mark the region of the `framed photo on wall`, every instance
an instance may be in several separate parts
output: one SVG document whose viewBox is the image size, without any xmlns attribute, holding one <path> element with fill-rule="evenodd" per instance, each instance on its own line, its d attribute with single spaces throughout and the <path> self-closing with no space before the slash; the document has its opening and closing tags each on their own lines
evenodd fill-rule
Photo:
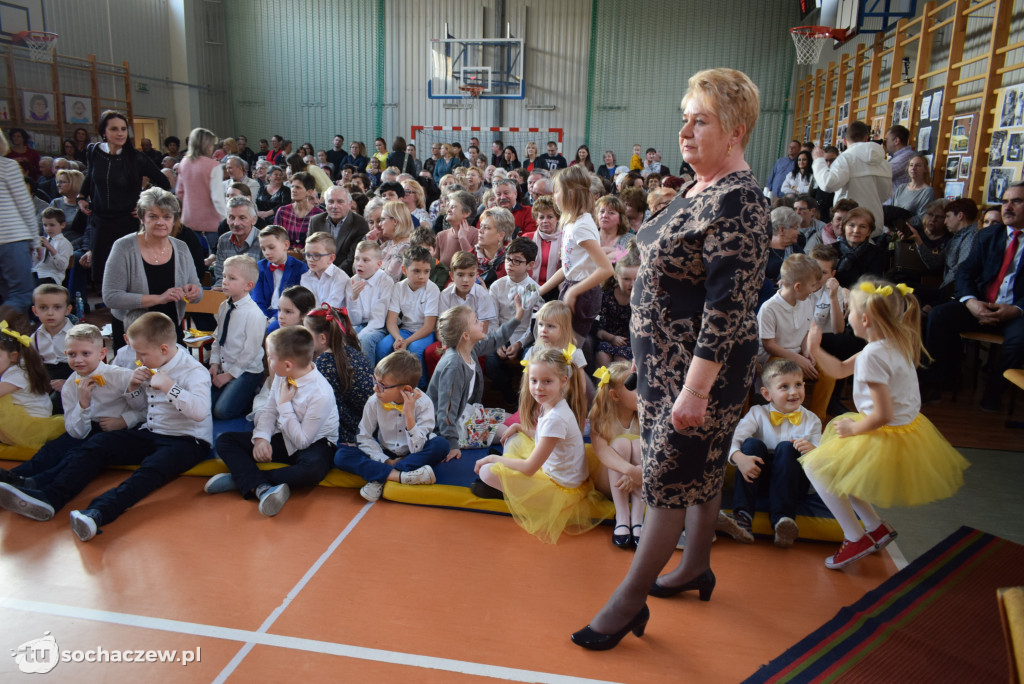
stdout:
<svg viewBox="0 0 1024 684">
<path fill-rule="evenodd" d="M 971 115 L 958 116 L 954 118 L 950 138 L 950 146 L 949 150 L 950 154 L 962 154 L 967 152 L 972 148 L 974 140 L 974 124 L 977 114 L 969 114 Z"/>
<path fill-rule="evenodd" d="M 70 95 L 64 95 L 64 114 L 65 122 L 75 124 L 88 124 L 92 123 L 92 104 L 90 98 Z"/>
<path fill-rule="evenodd" d="M 1002 200 L 1002 194 L 1014 179 L 1014 168 L 1003 167 L 1001 168 L 990 168 L 988 181 L 986 185 L 986 202 L 992 204 L 999 204 Z"/>
<path fill-rule="evenodd" d="M 892 125 L 900 125 L 909 128 L 910 126 L 912 103 L 913 95 L 899 98 L 893 101 L 893 110 Z"/>
<path fill-rule="evenodd" d="M 949 181 L 953 181 L 957 180 L 961 157 L 959 156 L 951 156 L 947 159 L 945 173 L 945 180 Z"/>
<path fill-rule="evenodd" d="M 970 174 L 972 158 L 971 156 L 962 156 L 960 162 L 958 176 L 959 179 L 965 179 L 969 178 Z"/>
<path fill-rule="evenodd" d="M 876 116 L 872 118 L 870 139 L 877 140 L 882 138 L 885 132 L 885 116 Z"/>
<path fill-rule="evenodd" d="M 29 91 L 23 91 L 23 104 L 24 120 L 27 124 L 38 123 L 46 123 L 54 121 L 54 97 L 52 93 L 37 92 Z"/>
</svg>

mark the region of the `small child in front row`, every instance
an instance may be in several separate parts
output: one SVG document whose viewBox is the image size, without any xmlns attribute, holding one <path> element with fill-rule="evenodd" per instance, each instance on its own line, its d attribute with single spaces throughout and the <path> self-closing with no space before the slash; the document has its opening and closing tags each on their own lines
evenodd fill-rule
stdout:
<svg viewBox="0 0 1024 684">
<path fill-rule="evenodd" d="M 41 247 L 45 250 L 43 260 L 34 265 L 32 270 L 38 284 L 46 284 L 63 285 L 68 265 L 73 255 L 73 246 L 62 233 L 66 225 L 66 221 L 64 212 L 54 207 L 47 207 L 40 216 L 45 239 L 40 240 Z"/>
<path fill-rule="evenodd" d="M 37 448 L 47 441 L 57 437 L 65 430 L 61 416 L 52 416 L 52 404 L 49 394 L 51 388 L 44 365 L 29 336 L 9 327 L 5 320 L 0 325 L 0 444 L 23 446 Z"/>
<path fill-rule="evenodd" d="M 805 396 L 803 372 L 795 363 L 786 359 L 774 358 L 762 370 L 761 394 L 770 404 L 753 406 L 739 422 L 733 436 L 729 460 L 737 469 L 735 479 L 732 517 L 747 533 L 751 533 L 759 489 L 767 489 L 769 494 L 769 519 L 775 533 L 774 544 L 782 549 L 791 546 L 799 534 L 795 508 L 807 490 L 807 485 L 798 461 L 799 457 L 816 447 L 821 439 L 821 424 L 817 416 L 802 406 Z M 742 541 L 752 540 L 752 536 L 743 535 Z"/>
<path fill-rule="evenodd" d="M 590 413 L 590 436 L 595 454 L 603 467 L 592 471 L 595 486 L 613 501 L 615 508 L 615 524 L 611 540 L 616 547 L 628 549 L 635 548 L 639 542 L 643 524 L 645 507 L 642 497 L 641 447 L 636 390 L 625 389 L 625 383 L 631 372 L 631 363 L 617 362 L 608 367 L 601 367 L 594 374 L 599 380 L 593 407 Z M 618 534 L 621 528 L 626 534 Z"/>
<path fill-rule="evenodd" d="M 556 543 L 561 534 L 583 534 L 614 514 L 612 505 L 592 484 L 584 446 L 580 416 L 575 415 L 565 400 L 573 365 L 558 349 L 545 349 L 534 355 L 528 366 L 521 391 L 520 410 L 524 424 L 511 427 L 504 436 L 505 441 L 520 432 L 532 438 L 536 445 L 525 459 L 491 454 L 475 462 L 475 470 L 481 479 L 471 485 L 473 493 L 484 498 L 504 497 L 516 523 L 546 543 Z"/>
<path fill-rule="evenodd" d="M 963 472 L 970 464 L 957 452 L 926 417 L 920 414 L 920 392 L 915 370 L 922 348 L 920 333 L 920 308 L 911 288 L 865 277 L 850 290 L 849 324 L 855 334 L 868 342 L 861 352 L 842 362 L 821 349 L 821 330 L 813 325 L 808 337 L 809 349 L 824 372 L 837 379 L 853 375 L 853 397 L 858 413 L 848 413 L 831 420 L 818 447 L 799 459 L 809 480 L 842 527 L 845 539 L 839 551 L 825 561 L 826 568 L 839 569 L 885 546 L 896 536 L 896 531 L 879 517 L 871 504 L 885 507 L 918 505 L 952 496 L 963 483 Z"/>
<path fill-rule="evenodd" d="M 349 281 L 349 276 L 334 264 L 336 257 L 336 242 L 329 232 L 314 232 L 306 237 L 305 254 L 308 270 L 300 277 L 300 284 L 313 292 L 318 304 L 326 303 L 333 307 L 341 308 L 346 306 L 346 291 Z"/>
<path fill-rule="evenodd" d="M 268 319 L 276 319 L 281 294 L 289 287 L 300 284 L 301 276 L 308 270 L 306 265 L 288 254 L 290 240 L 287 230 L 280 226 L 273 225 L 263 228 L 259 233 L 259 242 L 264 258 L 258 262 L 259 277 L 251 293 L 252 297 Z"/>
<path fill-rule="evenodd" d="M 267 335 L 283 327 L 294 326 L 301 326 L 305 315 L 317 306 L 313 293 L 300 285 L 295 285 L 285 290 L 281 295 L 279 305 L 278 318 L 267 327 Z M 275 376 L 264 363 L 264 369 L 268 371 L 262 387 L 252 401 L 252 411 L 245 417 L 252 422 L 257 412 L 265 405 L 270 395 L 270 392 Z"/>
<path fill-rule="evenodd" d="M 62 413 L 61 391 L 66 379 L 72 374 L 64 349 L 67 333 L 74 325 L 69 317 L 72 310 L 69 291 L 61 285 L 43 284 L 34 288 L 32 312 L 40 320 L 40 324 L 31 337 L 35 348 L 42 360 L 49 378 L 50 392 L 54 413 Z"/>
<path fill-rule="evenodd" d="M 635 240 L 629 242 L 626 253 L 614 265 L 614 286 L 604 288 L 596 333 L 598 344 L 596 360 L 599 365 L 607 366 L 616 361 L 633 361 L 633 356 L 630 341 L 629 323 L 631 312 L 630 298 L 640 262 Z"/>
<path fill-rule="evenodd" d="M 50 519 L 52 510 L 32 505 L 25 496 L 44 501 L 45 495 L 38 490 L 52 482 L 68 453 L 98 434 L 134 427 L 144 416 L 144 412 L 132 410 L 127 404 L 126 390 L 133 374 L 132 370 L 111 366 L 103 362 L 106 351 L 101 331 L 93 325 L 79 324 L 68 330 L 66 352 L 74 372 L 62 389 L 65 434 L 43 445 L 32 458 L 9 471 L 0 469 L 0 484 L 0 506 L 31 519 Z"/>
<path fill-rule="evenodd" d="M 388 333 L 377 345 L 376 357 L 383 358 L 393 351 L 408 350 L 423 362 L 424 350 L 434 342 L 434 330 L 439 310 L 440 289 L 428 279 L 433 260 L 428 250 L 421 247 L 410 247 L 402 253 L 402 271 L 406 278 L 394 285 L 385 326 Z M 426 373 L 422 371 L 418 386 L 424 390 L 427 385 Z"/>
<path fill-rule="evenodd" d="M 349 317 L 359 338 L 360 345 L 372 368 L 377 364 L 376 346 L 387 334 L 385 327 L 391 295 L 396 283 L 382 268 L 382 251 L 380 245 L 374 241 L 364 240 L 357 244 L 353 264 L 354 274 L 349 282 L 346 295 Z"/>
<path fill-rule="evenodd" d="M 303 326 L 287 326 L 271 333 L 266 339 L 266 351 L 270 369 L 275 376 L 268 401 L 255 417 L 255 429 L 251 432 L 224 433 L 217 438 L 216 451 L 231 472 L 212 476 L 203 488 L 206 493 L 213 494 L 236 490 L 246 498 L 256 498 L 260 514 L 269 517 L 277 515 L 289 498 L 291 487 L 316 486 L 329 471 L 338 436 L 338 413 L 333 390 L 314 364 L 314 341 L 312 333 Z M 286 463 L 284 468 L 261 471 L 256 464 L 269 462 Z"/>
<path fill-rule="evenodd" d="M 177 325 L 162 312 L 146 312 L 126 330 L 141 366 L 134 371 L 127 387 L 127 403 L 132 410 L 145 413 L 146 419 L 138 429 L 101 432 L 67 454 L 60 470 L 49 484 L 40 489 L 33 505 L 49 508 L 49 518 L 76 496 L 108 465 L 139 465 L 122 483 L 93 499 L 85 509 L 71 511 L 70 518 L 72 531 L 83 543 L 95 537 L 100 527 L 114 521 L 130 507 L 207 457 L 212 439 L 212 419 L 210 413 L 210 377 L 207 369 L 177 344 Z"/>
<path fill-rule="evenodd" d="M 520 299 L 516 298 L 514 316 L 489 334 L 473 309 L 467 305 L 459 305 L 445 311 L 439 319 L 438 334 L 446 349 L 429 383 L 428 396 L 436 407 L 438 432 L 452 445 L 446 459 L 460 458 L 459 441 L 459 421 L 467 405 L 480 402 L 483 394 L 484 376 L 477 358 L 494 352 L 500 345 L 507 344 L 524 315 Z M 504 432 L 504 426 L 499 426 L 499 439 Z"/>
<path fill-rule="evenodd" d="M 220 304 L 216 317 L 217 324 L 211 351 L 209 372 L 212 380 L 211 398 L 213 419 L 224 420 L 244 416 L 249 410 L 263 380 L 263 343 L 266 327 L 266 320 L 262 312 L 249 295 L 258 276 L 257 262 L 247 255 L 235 255 L 224 261 L 222 287 L 227 299 Z"/>
<path fill-rule="evenodd" d="M 497 309 L 493 298 L 488 290 L 478 281 L 477 274 L 478 260 L 475 254 L 459 250 L 453 256 L 450 263 L 451 267 L 452 281 L 440 294 L 438 309 L 439 314 L 458 306 L 468 306 L 473 310 L 482 326 L 485 336 L 491 323 L 497 319 Z M 444 352 L 442 340 L 438 339 L 434 344 L 427 348 L 424 354 L 424 360 L 428 378 L 432 376 Z"/>
<path fill-rule="evenodd" d="M 434 406 L 429 397 L 415 386 L 421 376 L 421 361 L 408 350 L 399 350 L 388 355 L 378 363 L 374 371 L 375 397 L 365 403 L 355 446 L 339 445 L 333 462 L 337 468 L 358 475 L 368 482 L 360 490 L 361 497 L 371 502 L 379 500 L 387 481 L 416 485 L 436 482 L 433 466 L 442 462 L 449 452 L 449 444 L 444 438 L 433 434 L 435 423 Z"/>
<path fill-rule="evenodd" d="M 373 368 L 360 348 L 358 339 L 345 311 L 323 305 L 318 309 L 311 311 L 304 317 L 303 325 L 314 335 L 315 365 L 333 389 L 339 416 L 339 444 L 354 444 L 363 410 L 373 393 Z"/>
</svg>

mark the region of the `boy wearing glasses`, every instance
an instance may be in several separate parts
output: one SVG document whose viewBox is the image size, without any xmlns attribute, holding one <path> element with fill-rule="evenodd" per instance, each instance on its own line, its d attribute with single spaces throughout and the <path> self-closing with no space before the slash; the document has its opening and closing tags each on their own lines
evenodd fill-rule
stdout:
<svg viewBox="0 0 1024 684">
<path fill-rule="evenodd" d="M 329 233 L 317 232 L 309 235 L 306 240 L 304 254 L 309 270 L 300 276 L 300 284 L 314 294 L 318 306 L 325 302 L 336 308 L 346 307 L 346 291 L 349 281 L 349 276 L 334 264 L 336 256 L 336 244 L 334 239 Z"/>
<path fill-rule="evenodd" d="M 498 387 L 503 388 L 506 401 L 515 404 L 522 370 L 518 363 L 521 352 L 532 340 L 531 319 L 541 302 L 538 283 L 529 275 L 535 267 L 539 252 L 538 244 L 529 238 L 517 237 L 510 242 L 506 250 L 504 262 L 506 275 L 496 280 L 489 290 L 497 309 L 496 325 L 501 326 L 515 316 L 515 297 L 519 297 L 526 312 L 510 338 L 510 342 L 486 357 L 486 374 Z"/>
<path fill-rule="evenodd" d="M 337 468 L 358 475 L 368 482 L 359 492 L 366 501 L 378 501 L 387 481 L 414 485 L 433 484 L 436 480 L 432 466 L 442 462 L 449 452 L 448 440 L 434 434 L 435 410 L 431 399 L 416 386 L 421 376 L 421 363 L 417 356 L 406 350 L 399 350 L 388 355 L 377 364 L 374 373 L 375 396 L 366 402 L 357 437 L 357 446 L 339 445 L 333 462 Z"/>
</svg>

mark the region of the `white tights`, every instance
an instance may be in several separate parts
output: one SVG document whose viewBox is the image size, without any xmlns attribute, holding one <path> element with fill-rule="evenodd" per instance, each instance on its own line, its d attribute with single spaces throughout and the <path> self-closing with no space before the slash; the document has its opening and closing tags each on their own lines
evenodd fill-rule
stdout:
<svg viewBox="0 0 1024 684">
<path fill-rule="evenodd" d="M 862 537 L 865 530 L 876 530 L 882 521 L 872 506 L 868 503 L 855 497 L 836 495 L 830 492 L 825 482 L 809 470 L 804 471 L 822 500 L 832 513 L 843 530 L 845 538 L 850 541 L 856 541 Z M 858 516 L 863 523 L 863 528 L 858 520 Z"/>
</svg>

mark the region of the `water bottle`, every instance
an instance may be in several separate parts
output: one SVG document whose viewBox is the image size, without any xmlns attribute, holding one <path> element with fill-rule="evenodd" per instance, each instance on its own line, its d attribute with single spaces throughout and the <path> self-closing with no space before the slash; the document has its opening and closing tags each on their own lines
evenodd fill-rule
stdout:
<svg viewBox="0 0 1024 684">
<path fill-rule="evenodd" d="M 84 322 L 85 306 L 82 295 L 79 291 L 76 295 L 76 315 L 78 319 L 79 323 Z"/>
</svg>

